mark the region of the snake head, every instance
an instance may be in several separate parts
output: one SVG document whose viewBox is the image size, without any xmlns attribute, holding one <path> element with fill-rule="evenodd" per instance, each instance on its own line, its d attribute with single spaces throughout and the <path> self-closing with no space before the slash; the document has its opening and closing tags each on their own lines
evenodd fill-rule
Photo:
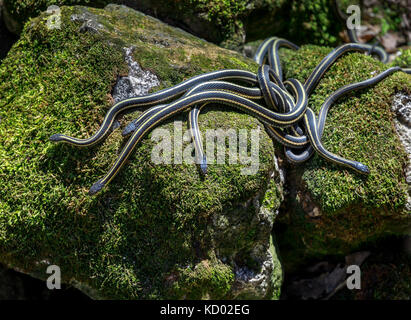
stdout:
<svg viewBox="0 0 411 320">
<path fill-rule="evenodd" d="M 365 174 L 369 174 L 370 172 L 369 168 L 365 165 L 359 162 L 356 162 L 354 168 L 355 166 L 355 169 L 361 173 Z"/>
<path fill-rule="evenodd" d="M 204 154 L 202 161 L 201 159 L 200 167 L 204 175 L 208 174 L 207 173 L 207 160 L 205 155 Z"/>
<path fill-rule="evenodd" d="M 93 195 L 100 191 L 104 186 L 104 182 L 103 184 L 100 180 L 93 184 L 94 185 L 90 188 L 89 193 L 89 195 Z"/>
<path fill-rule="evenodd" d="M 61 135 L 59 134 L 56 134 L 52 135 L 49 139 L 51 140 L 49 141 L 56 142 L 63 140 L 61 139 Z"/>
<path fill-rule="evenodd" d="M 122 135 L 125 136 L 131 133 L 136 130 L 136 127 L 134 121 L 132 122 L 126 126 L 127 127 L 123 130 Z"/>
</svg>

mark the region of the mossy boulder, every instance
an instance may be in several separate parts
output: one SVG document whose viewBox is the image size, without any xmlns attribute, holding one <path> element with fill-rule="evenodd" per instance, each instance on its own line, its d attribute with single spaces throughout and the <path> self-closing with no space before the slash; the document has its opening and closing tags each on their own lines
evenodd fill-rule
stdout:
<svg viewBox="0 0 411 320">
<path fill-rule="evenodd" d="M 215 1 L 197 0 L 183 0 L 179 1 L 167 0 L 100 0 L 96 1 L 86 0 L 43 0 L 39 1 L 27 0 L 5 0 L 6 14 L 6 22 L 10 30 L 16 33 L 20 32 L 24 24 L 29 18 L 34 17 L 51 5 L 72 5 L 81 4 L 96 7 L 102 7 L 109 3 L 123 4 L 159 18 L 166 22 L 184 29 L 202 38 L 228 48 L 240 49 L 246 40 L 251 41 L 271 36 L 285 37 L 298 43 L 309 43 L 333 45 L 338 41 L 338 33 L 342 27 L 337 18 L 333 6 L 333 0 L 312 1 L 308 0 L 294 0 L 290 1 L 280 0 L 219 0 Z"/>
<path fill-rule="evenodd" d="M 392 234 L 405 234 L 410 232 L 409 187 L 406 180 L 405 170 L 409 161 L 404 147 L 395 128 L 395 115 L 391 109 L 396 93 L 410 94 L 411 76 L 402 72 L 396 72 L 376 85 L 353 93 L 338 100 L 329 111 L 322 142 L 328 150 L 346 158 L 356 160 L 366 164 L 372 173 L 364 177 L 327 161 L 315 154 L 305 165 L 293 166 L 283 161 L 287 174 L 286 184 L 288 192 L 283 209 L 275 224 L 276 235 L 286 271 L 290 271 L 310 259 L 320 259 L 327 255 L 344 255 L 358 249 L 367 244 Z M 368 79 L 389 67 L 368 56 L 358 53 L 350 53 L 344 55 L 327 71 L 309 99 L 309 106 L 317 112 L 326 98 L 339 88 L 345 85 Z M 281 54 L 286 78 L 296 78 L 304 82 L 316 65 L 330 52 L 331 48 L 305 45 L 298 52 L 284 49 Z"/>
<path fill-rule="evenodd" d="M 4 15 L 3 19 L 8 29 L 15 34 L 19 34 L 23 29 L 24 24 L 31 18 L 36 17 L 43 11 L 45 11 L 49 6 L 78 5 L 90 5 L 94 7 L 99 7 L 101 8 L 110 3 L 117 1 L 99 0 L 3 0 L 4 4 Z"/>
<path fill-rule="evenodd" d="M 253 176 L 240 173 L 248 165 L 210 164 L 206 178 L 201 176 L 197 166 L 189 164 L 155 165 L 150 158 L 155 142 L 148 136 L 140 143 L 131 159 L 107 188 L 96 196 L 87 195 L 89 187 L 109 169 L 125 142 L 120 129 L 115 130 L 103 143 L 92 148 L 82 148 L 50 143 L 49 136 L 61 132 L 79 137 L 89 137 L 99 126 L 105 114 L 112 104 L 112 91 L 118 79 L 129 73 L 123 49 L 133 47 L 133 59 L 146 71 L 156 76 L 160 83 L 153 91 L 174 85 L 192 76 L 224 68 L 258 69 L 255 63 L 234 52 L 213 45 L 143 14 L 123 6 L 109 5 L 104 10 L 81 7 L 62 7 L 61 29 L 47 28 L 47 13 L 27 22 L 20 38 L 0 65 L 0 261 L 12 268 L 42 279 L 47 279 L 46 268 L 50 265 L 59 265 L 63 282 L 73 284 L 95 298 L 188 298 L 274 298 L 279 296 L 282 272 L 270 235 L 275 213 L 281 201 L 281 183 L 275 170 L 273 144 L 258 120 L 232 109 L 215 105 L 199 116 L 201 129 L 260 129 L 259 168 Z M 181 121 L 183 129 L 187 126 L 186 113 L 162 125 L 173 134 L 174 120 Z M 120 118 L 122 128 L 142 111 Z M 269 203 L 263 202 L 267 188 L 270 195 Z"/>
</svg>

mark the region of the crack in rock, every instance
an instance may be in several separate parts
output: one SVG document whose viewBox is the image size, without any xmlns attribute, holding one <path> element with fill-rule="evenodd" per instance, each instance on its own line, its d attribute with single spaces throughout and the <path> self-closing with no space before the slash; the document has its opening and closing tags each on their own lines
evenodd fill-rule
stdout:
<svg viewBox="0 0 411 320">
<path fill-rule="evenodd" d="M 135 47 L 131 47 L 127 48 L 123 48 L 125 53 L 125 60 L 129 68 L 129 72 L 128 76 L 119 78 L 113 90 L 113 98 L 116 103 L 122 100 L 133 97 L 138 96 L 142 96 L 148 94 L 152 88 L 160 85 L 160 81 L 158 79 L 156 75 L 148 70 L 143 70 L 139 64 L 139 63 L 134 60 L 132 54 Z"/>
<path fill-rule="evenodd" d="M 396 117 L 394 118 L 395 128 L 408 156 L 409 161 L 407 166 L 405 170 L 406 180 L 408 187 L 408 197 L 406 207 L 407 210 L 411 211 L 411 96 L 400 92 L 395 95 L 392 107 L 392 109 L 395 113 Z"/>
</svg>

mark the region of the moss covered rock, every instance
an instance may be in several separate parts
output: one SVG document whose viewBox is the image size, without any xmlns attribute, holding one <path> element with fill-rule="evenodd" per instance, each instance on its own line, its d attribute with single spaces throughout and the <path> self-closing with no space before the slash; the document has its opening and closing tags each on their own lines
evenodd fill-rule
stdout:
<svg viewBox="0 0 411 320">
<path fill-rule="evenodd" d="M 24 25 L 30 18 L 37 17 L 41 11 L 45 11 L 49 6 L 57 5 L 55 6 L 70 5 L 90 5 L 94 7 L 103 7 L 108 4 L 117 1 L 99 0 L 3 0 L 4 4 L 4 20 L 9 30 L 15 34 L 19 34 L 22 30 Z"/>
<path fill-rule="evenodd" d="M 405 171 L 409 160 L 394 126 L 395 116 L 391 109 L 396 92 L 410 93 L 411 76 L 401 72 L 397 72 L 373 87 L 360 90 L 338 100 L 330 110 L 325 127 L 323 142 L 327 149 L 346 158 L 356 160 L 366 164 L 372 172 L 367 176 L 362 176 L 331 163 L 315 155 L 303 166 L 287 166 L 287 180 L 288 192 L 284 209 L 275 226 L 281 254 L 286 270 L 291 270 L 308 259 L 320 258 L 326 255 L 342 255 L 390 234 L 403 234 L 409 232 L 411 213 L 407 204 L 409 197 Z M 371 57 L 357 53 L 351 53 L 343 56 L 327 71 L 309 99 L 309 106 L 317 112 L 326 98 L 336 90 L 342 86 L 367 79 L 389 68 Z M 286 78 L 292 77 L 304 81 L 323 57 L 327 55 L 331 48 L 308 45 L 302 47 L 299 51 L 283 50 L 281 56 L 283 62 Z"/>
<path fill-rule="evenodd" d="M 281 181 L 268 183 L 275 171 L 273 144 L 257 120 L 237 111 L 216 106 L 201 114 L 199 120 L 202 129 L 260 129 L 259 167 L 255 175 L 240 174 L 247 165 L 210 165 L 208 174 L 204 179 L 194 164 L 154 165 L 150 156 L 155 142 L 149 136 L 144 139 L 122 171 L 102 193 L 93 197 L 87 193 L 90 186 L 108 170 L 126 141 L 118 128 L 101 144 L 92 148 L 82 148 L 50 143 L 49 136 L 60 131 L 78 137 L 89 137 L 99 126 L 113 99 L 111 93 L 118 79 L 129 72 L 123 49 L 133 47 L 133 59 L 145 70 L 156 76 L 160 83 L 154 90 L 174 85 L 194 75 L 223 68 L 238 68 L 256 71 L 257 65 L 234 52 L 222 49 L 126 7 L 109 4 L 104 10 L 81 7 L 62 7 L 62 28 L 47 29 L 47 13 L 27 23 L 21 37 L 0 65 L 0 261 L 11 267 L 43 279 L 47 278 L 46 269 L 51 264 L 60 266 L 62 281 L 75 285 L 93 297 L 118 298 L 269 298 L 278 297 L 282 278 L 281 269 L 270 235 L 276 209 L 281 201 Z M 120 118 L 121 127 L 137 116 L 138 112 Z M 170 121 L 160 127 L 174 133 L 175 122 Z M 174 118 L 186 127 L 187 113 Z M 265 204 L 264 195 L 269 187 L 270 202 Z"/>
<path fill-rule="evenodd" d="M 309 43 L 333 45 L 337 42 L 338 34 L 342 27 L 337 19 L 333 6 L 333 0 L 323 0 L 314 2 L 310 0 L 295 0 L 291 1 L 279 0 L 217 0 L 213 1 L 199 0 L 182 0 L 178 1 L 170 0 L 114 0 L 110 1 L 104 0 L 93 1 L 89 0 L 43 0 L 39 1 L 27 0 L 5 0 L 7 15 L 6 23 L 13 32 L 19 33 L 27 20 L 32 17 L 36 17 L 40 12 L 46 10 L 49 5 L 69 5 L 82 4 L 95 7 L 101 7 L 109 3 L 125 4 L 130 7 L 144 12 L 159 18 L 166 22 L 184 29 L 200 37 L 228 48 L 238 49 L 244 44 L 245 40 L 251 41 L 271 36 L 281 36 L 299 43 Z"/>
</svg>

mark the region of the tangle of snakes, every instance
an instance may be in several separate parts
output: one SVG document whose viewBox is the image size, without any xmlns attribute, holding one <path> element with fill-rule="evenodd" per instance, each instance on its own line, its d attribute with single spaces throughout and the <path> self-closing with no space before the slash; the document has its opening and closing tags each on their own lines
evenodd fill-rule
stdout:
<svg viewBox="0 0 411 320">
<path fill-rule="evenodd" d="M 299 163 L 307 160 L 316 152 L 327 160 L 349 168 L 361 174 L 368 174 L 369 170 L 366 165 L 356 161 L 343 158 L 328 151 L 321 142 L 328 111 L 334 102 L 342 96 L 354 91 L 371 86 L 397 71 L 407 71 L 397 67 L 392 67 L 367 80 L 344 86 L 333 93 L 324 102 L 317 117 L 307 103 L 309 97 L 328 68 L 343 54 L 354 51 L 370 53 L 370 45 L 355 43 L 344 44 L 331 51 L 316 67 L 304 84 L 295 79 L 283 80 L 283 76 L 278 51 L 281 46 L 296 50 L 300 48 L 287 40 L 274 37 L 266 40 L 260 45 L 253 59 L 260 65 L 257 74 L 242 70 L 220 70 L 193 77 L 175 86 L 144 96 L 135 97 L 118 102 L 108 111 L 101 126 L 94 135 L 86 139 L 79 139 L 59 134 L 51 136 L 51 141 L 68 143 L 77 146 L 91 146 L 103 140 L 109 132 L 117 116 L 124 111 L 144 107 L 145 111 L 125 128 L 123 135 L 132 135 L 107 174 L 91 187 L 89 193 L 94 194 L 98 192 L 114 178 L 131 154 L 134 148 L 151 129 L 178 113 L 189 110 L 189 123 L 197 161 L 203 173 L 207 174 L 207 159 L 204 153 L 198 123 L 198 115 L 211 103 L 220 106 L 230 106 L 252 115 L 263 123 L 270 136 L 285 147 L 285 155 L 290 162 Z"/>
</svg>

